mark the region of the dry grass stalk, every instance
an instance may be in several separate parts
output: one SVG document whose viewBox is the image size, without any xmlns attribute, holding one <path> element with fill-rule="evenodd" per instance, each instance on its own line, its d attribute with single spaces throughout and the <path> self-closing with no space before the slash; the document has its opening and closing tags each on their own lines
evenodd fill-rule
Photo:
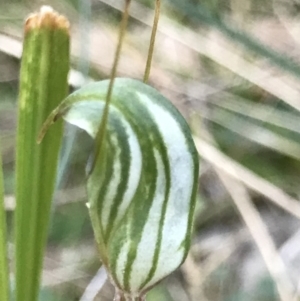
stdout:
<svg viewBox="0 0 300 301">
<path fill-rule="evenodd" d="M 295 290 L 291 283 L 285 266 L 277 251 L 274 243 L 259 213 L 253 204 L 251 198 L 243 184 L 232 178 L 222 171 L 217 168 L 215 168 L 218 175 L 231 197 L 243 220 L 247 226 L 265 262 L 267 268 L 276 285 L 281 301 L 288 301 L 293 300 Z"/>
</svg>

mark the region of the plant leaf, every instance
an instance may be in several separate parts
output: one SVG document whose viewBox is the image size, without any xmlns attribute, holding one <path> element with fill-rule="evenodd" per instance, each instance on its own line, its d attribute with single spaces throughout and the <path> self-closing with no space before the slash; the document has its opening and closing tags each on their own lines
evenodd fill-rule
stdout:
<svg viewBox="0 0 300 301">
<path fill-rule="evenodd" d="M 152 286 L 173 271 L 183 262 L 189 247 L 198 181 L 198 156 L 187 123 L 174 106 L 153 88 L 137 80 L 117 78 L 115 82 L 109 114 L 104 150 L 98 158 L 94 158 L 96 166 L 88 178 L 87 184 L 90 214 L 101 258 L 118 289 L 129 294 L 139 294 Z M 46 126 L 61 115 L 66 121 L 83 129 L 90 135 L 95 138 L 100 123 L 108 85 L 108 80 L 90 84 L 70 95 L 48 119 Z"/>
</svg>

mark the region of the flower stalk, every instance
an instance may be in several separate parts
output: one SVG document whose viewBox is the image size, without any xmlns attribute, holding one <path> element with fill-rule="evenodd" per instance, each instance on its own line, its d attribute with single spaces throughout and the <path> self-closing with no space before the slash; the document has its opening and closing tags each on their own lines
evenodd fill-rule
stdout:
<svg viewBox="0 0 300 301">
<path fill-rule="evenodd" d="M 147 83 L 150 75 L 152 61 L 154 50 L 155 42 L 157 31 L 160 13 L 161 0 L 156 0 L 155 9 L 155 13 L 153 26 L 151 35 L 149 48 L 148 52 L 148 56 L 145 70 L 143 82 Z"/>
</svg>

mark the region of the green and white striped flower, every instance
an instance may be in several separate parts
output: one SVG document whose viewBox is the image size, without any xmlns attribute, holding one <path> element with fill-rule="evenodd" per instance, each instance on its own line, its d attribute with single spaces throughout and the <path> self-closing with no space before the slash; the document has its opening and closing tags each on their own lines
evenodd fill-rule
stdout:
<svg viewBox="0 0 300 301">
<path fill-rule="evenodd" d="M 92 222 L 102 261 L 117 289 L 130 296 L 139 296 L 181 265 L 187 254 L 189 247 L 198 181 L 198 157 L 188 125 L 174 106 L 153 88 L 139 81 L 117 77 L 115 81 L 109 112 L 105 141 L 98 158 L 94 158 L 96 164 L 89 176 L 87 185 L 89 208 Z M 94 139 L 98 131 L 105 103 L 108 81 L 89 84 L 70 95 L 49 118 L 53 120 L 62 115 L 66 121 L 83 129 Z"/>
</svg>

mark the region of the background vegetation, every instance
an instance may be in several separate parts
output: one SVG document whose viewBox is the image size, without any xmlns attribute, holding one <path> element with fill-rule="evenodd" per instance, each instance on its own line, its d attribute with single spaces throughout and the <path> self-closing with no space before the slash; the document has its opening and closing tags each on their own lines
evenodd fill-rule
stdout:
<svg viewBox="0 0 300 301">
<path fill-rule="evenodd" d="M 300 258 L 300 206 L 299 202 L 300 152 L 300 91 L 298 87 L 300 72 L 299 16 L 300 4 L 298 0 L 265 0 L 261 1 L 239 0 L 174 0 L 162 2 L 162 13 L 150 82 L 174 103 L 185 116 L 193 129 L 201 160 L 200 190 L 193 243 L 190 254 L 182 268 L 167 279 L 149 295 L 149 300 L 179 301 L 248 301 L 299 300 Z M 14 210 L 14 152 L 16 129 L 16 107 L 23 20 L 28 14 L 46 3 L 70 19 L 72 26 L 72 71 L 70 75 L 70 89 L 75 89 L 87 81 L 107 78 L 110 70 L 117 38 L 117 30 L 123 5 L 122 1 L 95 0 L 35 1 L 1 1 L 0 6 L 0 128 L 5 186 L 5 205 L 7 212 L 9 237 L 12 235 L 12 218 Z M 82 296 L 87 286 L 91 288 L 99 266 L 88 214 L 85 208 L 84 170 L 91 144 L 89 137 L 69 126 L 65 130 L 65 137 L 57 183 L 57 191 L 53 207 L 52 222 L 44 264 L 42 300 L 92 300 Z M 153 16 L 154 1 L 139 0 L 132 3 L 130 23 L 118 75 L 142 79 Z M 107 282 L 95 300 L 112 300 L 113 290 Z M 101 272 L 97 277 L 101 280 Z"/>
</svg>

